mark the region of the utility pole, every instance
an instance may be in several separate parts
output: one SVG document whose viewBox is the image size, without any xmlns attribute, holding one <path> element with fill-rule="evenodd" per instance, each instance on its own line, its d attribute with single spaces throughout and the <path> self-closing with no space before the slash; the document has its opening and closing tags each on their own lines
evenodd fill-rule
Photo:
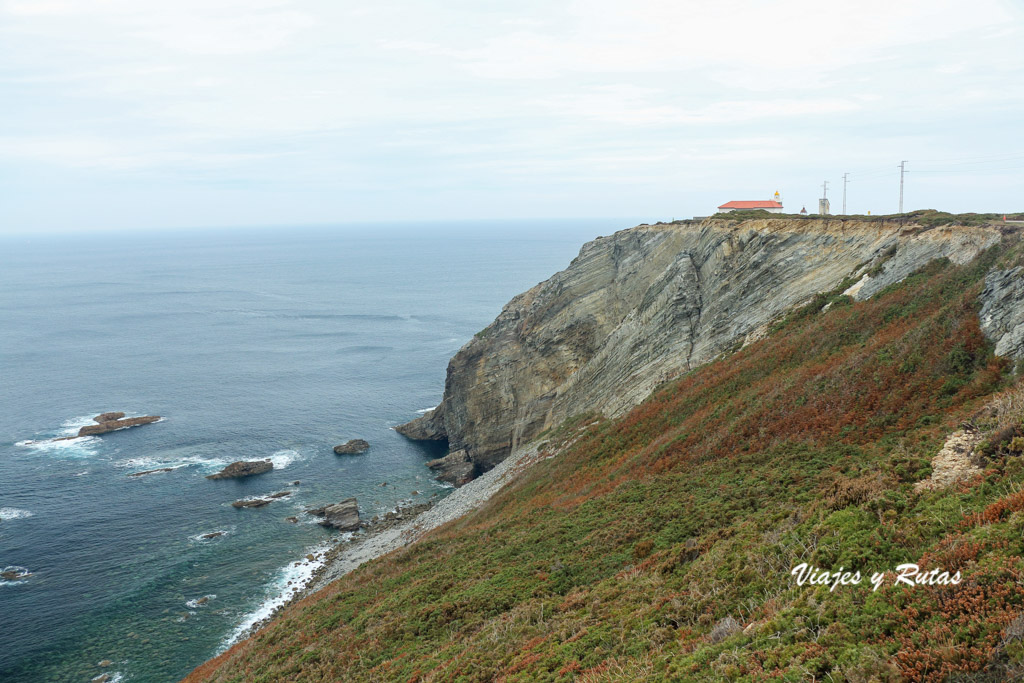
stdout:
<svg viewBox="0 0 1024 683">
<path fill-rule="evenodd" d="M 827 192 L 829 181 L 825 180 L 823 183 L 823 198 L 827 198 Z"/>
<path fill-rule="evenodd" d="M 849 172 L 843 173 L 843 193 L 842 214 L 846 216 L 847 210 L 847 185 Z"/>
<path fill-rule="evenodd" d="M 903 212 L 904 186 L 904 177 L 906 160 L 902 160 L 899 166 L 900 172 L 900 184 L 899 207 L 899 213 L 902 214 Z"/>
</svg>

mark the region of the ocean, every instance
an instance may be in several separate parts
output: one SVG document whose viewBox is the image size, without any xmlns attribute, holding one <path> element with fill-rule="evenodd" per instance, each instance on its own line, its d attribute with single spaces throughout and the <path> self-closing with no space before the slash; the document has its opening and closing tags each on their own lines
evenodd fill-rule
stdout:
<svg viewBox="0 0 1024 683">
<path fill-rule="evenodd" d="M 448 358 L 496 316 L 509 299 L 566 266 L 586 240 L 633 224 L 620 220 L 394 224 L 0 237 L 0 569 L 31 574 L 20 580 L 0 580 L 0 680 L 22 683 L 88 680 L 105 672 L 115 681 L 175 681 L 224 648 L 286 596 L 315 566 L 305 556 L 338 537 L 302 511 L 355 495 L 364 520 L 408 502 L 442 497 L 450 490 L 432 479 L 423 462 L 440 455 L 436 447 L 407 441 L 391 429 L 439 402 Z M 58 441 L 106 410 L 163 417 L 160 422 L 98 436 Z M 208 480 L 204 477 L 237 460 L 272 459 L 274 471 L 241 480 Z M 283 491 L 293 492 L 262 508 L 235 509 L 231 501 Z M 367 439 L 372 448 L 362 456 L 336 456 L 331 447 L 353 438 Z M 161 468 L 171 470 L 132 478 L 128 474 Z"/>
</svg>

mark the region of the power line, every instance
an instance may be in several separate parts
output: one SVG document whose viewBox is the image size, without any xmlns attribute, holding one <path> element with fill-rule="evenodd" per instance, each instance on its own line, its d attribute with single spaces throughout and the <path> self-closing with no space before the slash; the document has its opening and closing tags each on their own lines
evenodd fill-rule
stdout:
<svg viewBox="0 0 1024 683">
<path fill-rule="evenodd" d="M 991 155 L 972 157 L 925 159 L 917 160 L 916 163 L 933 163 L 956 164 L 964 164 L 987 163 L 1024 158 L 1024 154 L 1020 152 L 1015 151 L 1013 152 L 1007 152 Z"/>
</svg>

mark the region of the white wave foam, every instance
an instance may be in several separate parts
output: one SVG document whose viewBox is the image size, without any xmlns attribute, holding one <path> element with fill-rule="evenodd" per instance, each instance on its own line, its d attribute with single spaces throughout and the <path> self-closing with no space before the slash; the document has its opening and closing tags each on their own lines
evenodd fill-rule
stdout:
<svg viewBox="0 0 1024 683">
<path fill-rule="evenodd" d="M 189 609 L 195 609 L 207 605 L 212 600 L 216 599 L 216 594 L 211 594 L 190 600 L 185 603 Z"/>
<path fill-rule="evenodd" d="M 27 510 L 16 508 L 4 507 L 0 509 L 0 519 L 5 521 L 9 520 L 26 518 L 33 516 L 32 512 Z"/>
<path fill-rule="evenodd" d="M 58 440 L 53 439 L 31 440 L 25 440 L 15 443 L 16 446 L 30 449 L 40 453 L 47 453 L 72 458 L 83 458 L 97 455 L 96 447 L 101 444 L 102 440 L 95 436 L 87 436 L 78 438 Z"/>
<path fill-rule="evenodd" d="M 217 471 L 229 464 L 228 460 L 220 458 L 205 458 L 198 456 L 162 457 L 145 456 L 126 459 L 115 463 L 115 467 L 128 468 L 139 471 L 143 471 L 167 468 L 175 469 L 193 466 L 209 471 Z"/>
<path fill-rule="evenodd" d="M 81 427 L 96 424 L 93 417 L 100 413 L 94 413 L 93 415 L 83 416 L 72 418 L 61 423 L 61 427 L 60 436 L 68 436 L 77 435 Z"/>
<path fill-rule="evenodd" d="M 17 585 L 25 583 L 25 580 L 33 574 L 26 568 L 19 566 L 5 566 L 0 572 L 4 573 L 13 572 L 17 575 L 17 578 L 10 580 L 0 578 L 0 585 Z"/>
<path fill-rule="evenodd" d="M 283 469 L 294 462 L 298 460 L 302 459 L 302 455 L 297 451 L 289 449 L 285 449 L 274 452 L 269 458 L 273 465 L 274 469 Z"/>
<path fill-rule="evenodd" d="M 436 404 L 435 406 L 427 408 L 416 410 L 415 412 L 419 414 L 424 414 L 437 408 Z"/>
<path fill-rule="evenodd" d="M 330 546 L 324 543 L 306 551 L 314 556 L 313 560 L 304 559 L 292 563 L 278 571 L 275 577 L 266 587 L 265 593 L 268 597 L 254 610 L 244 616 L 241 622 L 225 639 L 218 650 L 218 654 L 226 650 L 245 636 L 252 627 L 271 616 L 279 608 L 290 600 L 309 583 L 315 571 L 325 563 L 324 553 Z"/>
</svg>

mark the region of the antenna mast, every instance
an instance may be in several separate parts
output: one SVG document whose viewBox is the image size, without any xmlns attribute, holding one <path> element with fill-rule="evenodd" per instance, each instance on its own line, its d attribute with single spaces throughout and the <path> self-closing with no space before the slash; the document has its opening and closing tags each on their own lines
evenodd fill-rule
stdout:
<svg viewBox="0 0 1024 683">
<path fill-rule="evenodd" d="M 904 200 L 904 184 L 905 164 L 908 163 L 906 160 L 902 160 L 899 166 L 900 172 L 900 183 L 899 206 L 899 213 L 902 214 L 903 212 Z"/>
</svg>

